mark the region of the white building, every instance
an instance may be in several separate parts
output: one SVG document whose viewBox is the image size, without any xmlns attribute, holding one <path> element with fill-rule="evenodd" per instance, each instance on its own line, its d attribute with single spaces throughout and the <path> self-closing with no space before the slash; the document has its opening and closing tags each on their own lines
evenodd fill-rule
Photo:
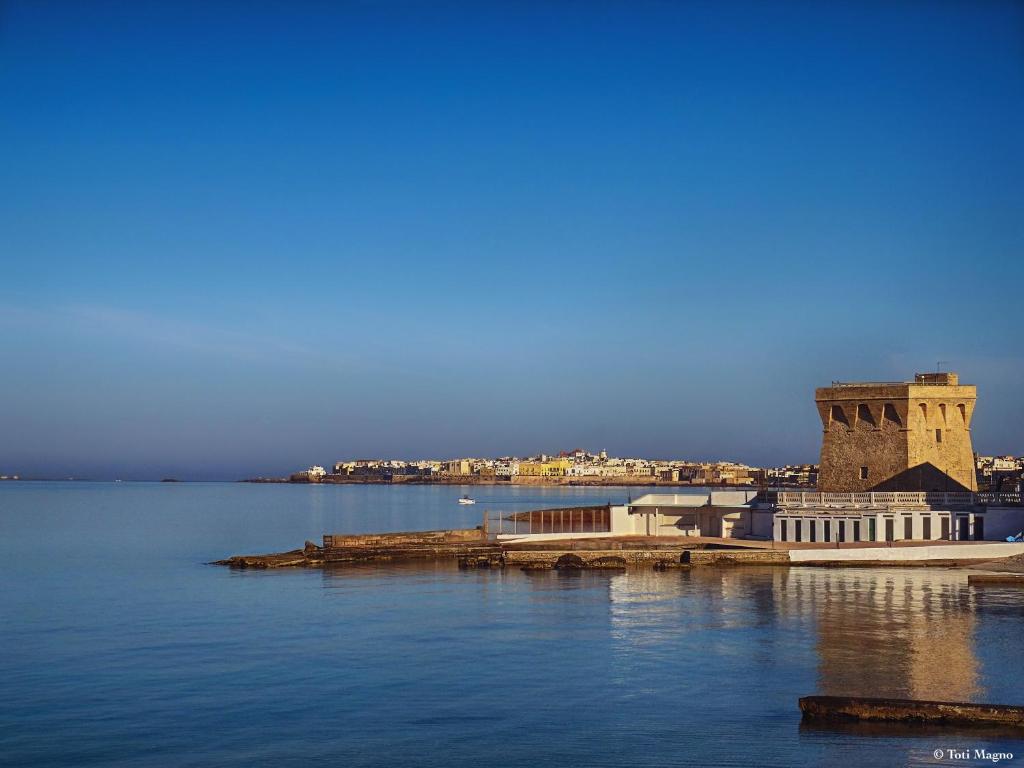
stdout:
<svg viewBox="0 0 1024 768">
<path fill-rule="evenodd" d="M 519 475 L 519 461 L 515 459 L 499 459 L 494 462 L 494 472 L 496 477 L 506 477 L 510 478 Z"/>
<path fill-rule="evenodd" d="M 626 515 L 625 534 L 652 536 L 687 536 L 731 538 L 770 538 L 772 511 L 756 506 L 756 492 L 752 490 L 730 490 L 699 493 L 647 494 L 625 505 Z M 617 519 L 613 511 L 612 520 Z"/>
<path fill-rule="evenodd" d="M 1003 541 L 1024 532 L 1024 509 L 1020 493 L 987 494 L 907 492 L 863 493 L 763 492 L 747 489 L 695 493 L 647 494 L 624 505 L 611 505 L 600 529 L 579 530 L 570 526 L 560 532 L 549 525 L 540 527 L 545 538 L 563 538 L 605 536 L 679 536 L 771 540 L 794 543 L 851 544 L 855 542 L 932 541 Z M 535 535 L 533 530 L 516 529 L 518 539 Z"/>
<path fill-rule="evenodd" d="M 766 503 L 774 505 L 773 540 L 789 542 L 888 542 L 905 540 L 926 541 L 1000 541 L 1024 531 L 1024 508 L 1019 494 L 919 492 L 822 493 L 816 492 L 779 492 L 768 496 Z"/>
</svg>

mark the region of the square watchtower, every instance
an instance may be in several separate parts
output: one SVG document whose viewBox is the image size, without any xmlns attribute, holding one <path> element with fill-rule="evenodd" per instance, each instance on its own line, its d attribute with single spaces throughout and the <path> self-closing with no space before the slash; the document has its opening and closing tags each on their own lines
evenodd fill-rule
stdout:
<svg viewBox="0 0 1024 768">
<path fill-rule="evenodd" d="M 907 491 L 977 491 L 970 426 L 976 399 L 976 386 L 960 385 L 956 373 L 918 373 L 911 382 L 833 382 L 832 386 L 816 389 L 815 401 L 824 428 L 819 473 L 819 488 L 822 492 Z"/>
</svg>

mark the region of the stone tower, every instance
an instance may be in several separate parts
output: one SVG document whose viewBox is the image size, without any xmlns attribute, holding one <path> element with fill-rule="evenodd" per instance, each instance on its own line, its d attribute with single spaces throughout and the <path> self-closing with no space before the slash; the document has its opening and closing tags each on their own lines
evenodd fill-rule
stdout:
<svg viewBox="0 0 1024 768">
<path fill-rule="evenodd" d="M 886 383 L 839 383 L 816 390 L 815 399 L 824 430 L 819 471 L 819 490 L 823 492 L 906 491 L 973 491 L 977 489 L 970 426 L 976 399 L 976 386 L 960 385 L 956 373 L 917 374 L 912 382 Z"/>
</svg>

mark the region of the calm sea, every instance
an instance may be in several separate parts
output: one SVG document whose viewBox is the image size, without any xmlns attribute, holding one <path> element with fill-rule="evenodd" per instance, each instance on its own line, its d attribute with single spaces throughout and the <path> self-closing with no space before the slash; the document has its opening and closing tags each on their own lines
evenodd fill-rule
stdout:
<svg viewBox="0 0 1024 768">
<path fill-rule="evenodd" d="M 712 569 L 667 573 L 463 571 L 443 565 L 235 572 L 204 563 L 227 555 L 295 548 L 327 531 L 360 532 L 475 525 L 484 509 L 520 509 L 625 499 L 626 489 L 473 488 L 478 506 L 458 507 L 459 487 L 297 486 L 222 484 L 6 483 L 0 489 L 0 765 L 14 766 L 821 766 L 983 765 L 982 760 L 935 759 L 935 750 L 983 748 L 1017 755 L 1009 764 L 1024 763 L 1024 742 L 965 732 L 811 730 L 801 727 L 796 698 L 808 694 L 884 695 L 1022 703 L 1022 593 L 1003 589 L 968 590 L 965 575 L 951 570 Z"/>
</svg>

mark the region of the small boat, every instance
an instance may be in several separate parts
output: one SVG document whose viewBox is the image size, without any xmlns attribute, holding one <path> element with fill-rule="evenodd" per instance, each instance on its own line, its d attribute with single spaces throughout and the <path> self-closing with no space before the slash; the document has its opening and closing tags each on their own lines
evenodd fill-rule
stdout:
<svg viewBox="0 0 1024 768">
<path fill-rule="evenodd" d="M 476 503 L 474 499 L 472 499 L 469 495 L 465 495 L 458 499 L 458 504 L 463 505 L 471 505 Z"/>
</svg>

